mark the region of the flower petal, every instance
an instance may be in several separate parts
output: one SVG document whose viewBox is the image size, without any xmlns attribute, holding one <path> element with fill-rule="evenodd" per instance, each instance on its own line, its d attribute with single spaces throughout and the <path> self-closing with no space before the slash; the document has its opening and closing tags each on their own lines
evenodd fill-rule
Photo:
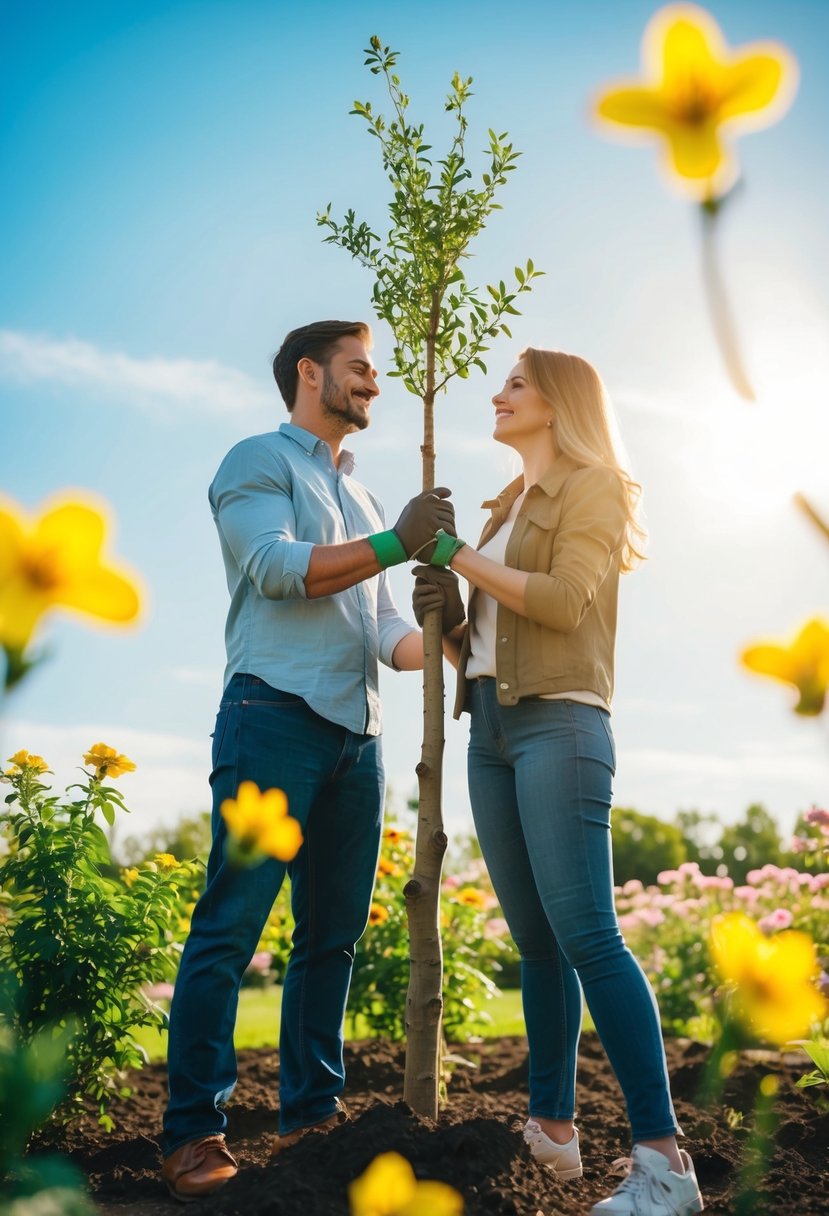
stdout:
<svg viewBox="0 0 829 1216">
<path fill-rule="evenodd" d="M 23 650 L 32 636 L 42 615 L 47 612 L 52 605 L 51 597 L 46 591 L 35 588 L 29 583 L 13 573 L 11 577 L 0 582 L 0 642 L 12 649 Z"/>
<path fill-rule="evenodd" d="M 608 122 L 628 127 L 638 127 L 652 129 L 664 133 L 672 123 L 659 90 L 634 84 L 612 88 L 602 94 L 595 103 L 595 111 L 598 117 Z"/>
<path fill-rule="evenodd" d="M 62 569 L 68 570 L 74 567 L 96 564 L 106 535 L 106 520 L 101 510 L 80 502 L 68 501 L 56 504 L 42 515 L 36 525 L 34 540 L 36 546 L 55 550 L 60 553 Z"/>
<path fill-rule="evenodd" d="M 263 831 L 259 844 L 261 849 L 269 855 L 283 861 L 289 861 L 295 857 L 303 842 L 303 835 L 298 821 L 291 817 L 287 816 L 270 825 Z"/>
<path fill-rule="evenodd" d="M 56 590 L 53 596 L 53 602 L 102 620 L 124 624 L 134 621 L 140 612 L 140 597 L 134 584 L 124 575 L 111 568 L 102 566 L 77 571 L 76 576 Z"/>
<path fill-rule="evenodd" d="M 794 682 L 794 665 L 788 648 L 774 643 L 755 645 L 744 650 L 741 656 L 741 662 L 747 668 L 759 674 L 767 675 L 779 680 L 790 683 Z"/>
<path fill-rule="evenodd" d="M 740 126 L 756 129 L 770 125 L 779 119 L 791 104 L 796 90 L 798 74 L 796 60 L 781 46 L 771 42 L 742 48 L 742 54 L 725 68 L 720 107 L 720 116 L 723 121 L 740 120 Z"/>
</svg>

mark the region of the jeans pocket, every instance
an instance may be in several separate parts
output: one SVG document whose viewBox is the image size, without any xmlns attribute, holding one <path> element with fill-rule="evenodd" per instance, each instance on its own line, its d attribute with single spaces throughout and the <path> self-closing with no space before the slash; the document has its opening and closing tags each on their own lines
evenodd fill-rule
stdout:
<svg viewBox="0 0 829 1216">
<path fill-rule="evenodd" d="M 216 719 L 214 730 L 211 736 L 213 741 L 212 746 L 212 768 L 215 770 L 218 766 L 218 761 L 224 741 L 230 716 L 230 706 L 220 706 Z"/>
</svg>

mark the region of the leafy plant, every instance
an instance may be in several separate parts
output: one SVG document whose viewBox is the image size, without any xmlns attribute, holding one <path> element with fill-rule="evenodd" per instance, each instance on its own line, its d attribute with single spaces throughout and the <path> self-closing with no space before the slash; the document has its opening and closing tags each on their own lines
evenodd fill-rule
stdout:
<svg viewBox="0 0 829 1216">
<path fill-rule="evenodd" d="M 66 1046 L 68 1095 L 59 1109 L 65 1117 L 80 1109 L 85 1094 L 97 1101 L 102 1125 L 113 1126 L 106 1109 L 114 1093 L 126 1094 L 119 1076 L 126 1068 L 141 1068 L 145 1056 L 131 1036 L 138 1026 L 165 1026 L 166 1014 L 141 993 L 145 986 L 174 976 L 181 937 L 181 899 L 193 886 L 193 869 L 166 853 L 115 878 L 104 873 L 111 861 L 105 835 L 95 818 L 99 811 L 110 824 L 118 810 L 127 810 L 119 790 L 105 783 L 106 772 L 129 771 L 123 764 L 117 766 L 96 748 L 86 755 L 97 767 L 59 799 L 41 779 L 47 767 L 42 758 L 19 752 L 3 778 L 11 785 L 0 820 L 7 851 L 0 858 L 0 969 L 15 977 L 19 985 L 9 1020 L 22 1045 L 34 1043 L 46 1028 L 76 1026 L 78 1032 Z M 108 749 L 117 761 L 132 763 Z"/>
<path fill-rule="evenodd" d="M 800 1040 L 799 1044 L 803 1050 L 812 1060 L 816 1067 L 810 1072 L 801 1077 L 796 1083 L 798 1087 L 802 1088 L 820 1085 L 829 1085 L 829 1041 L 814 1041 Z"/>
</svg>

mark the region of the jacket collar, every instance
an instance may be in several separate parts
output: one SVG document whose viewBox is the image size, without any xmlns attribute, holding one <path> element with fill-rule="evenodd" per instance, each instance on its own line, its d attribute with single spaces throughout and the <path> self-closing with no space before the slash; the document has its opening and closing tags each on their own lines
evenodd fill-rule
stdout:
<svg viewBox="0 0 829 1216">
<path fill-rule="evenodd" d="M 553 498 L 558 494 L 568 476 L 579 467 L 575 460 L 562 453 L 535 484 L 549 497 Z M 506 517 L 517 496 L 524 490 L 524 479 L 522 475 L 512 481 L 495 499 L 485 500 L 481 508 L 493 510 L 493 518 L 500 518 L 500 523 Z"/>
</svg>

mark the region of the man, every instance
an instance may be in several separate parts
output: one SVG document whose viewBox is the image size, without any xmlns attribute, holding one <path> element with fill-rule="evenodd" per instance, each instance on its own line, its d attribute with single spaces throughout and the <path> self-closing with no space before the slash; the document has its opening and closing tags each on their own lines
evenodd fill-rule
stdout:
<svg viewBox="0 0 829 1216">
<path fill-rule="evenodd" d="M 296 927 L 283 993 L 280 1044 L 280 1130 L 277 1152 L 312 1127 L 329 1127 L 345 1116 L 338 1098 L 344 1085 L 343 1022 L 355 946 L 366 926 L 380 843 L 383 796 L 377 659 L 400 671 L 423 666 L 422 635 L 397 615 L 384 569 L 427 549 L 440 527 L 454 536 L 454 513 L 445 488 L 417 496 L 407 504 L 393 529 L 385 531 L 380 503 L 351 476 L 353 457 L 341 446 L 346 435 L 367 428 L 372 404 L 380 392 L 369 352 L 371 333 L 365 324 L 328 321 L 305 326 L 289 333 L 273 362 L 274 376 L 292 419 L 273 432 L 243 440 L 225 458 L 208 493 L 224 560 L 231 600 L 226 629 L 227 663 L 224 692 L 213 738 L 213 839 L 205 890 L 194 912 L 169 1018 L 169 1103 L 164 1122 L 164 1178 L 174 1197 L 187 1201 L 211 1193 L 235 1175 L 238 1166 L 225 1145 L 222 1106 L 237 1081 L 233 1036 L 240 983 L 287 870 Z M 226 829 L 219 809 L 244 780 L 286 792 L 290 814 L 301 824 L 304 842 L 292 863 L 268 860 L 253 870 L 234 869 L 225 858 Z"/>
</svg>

